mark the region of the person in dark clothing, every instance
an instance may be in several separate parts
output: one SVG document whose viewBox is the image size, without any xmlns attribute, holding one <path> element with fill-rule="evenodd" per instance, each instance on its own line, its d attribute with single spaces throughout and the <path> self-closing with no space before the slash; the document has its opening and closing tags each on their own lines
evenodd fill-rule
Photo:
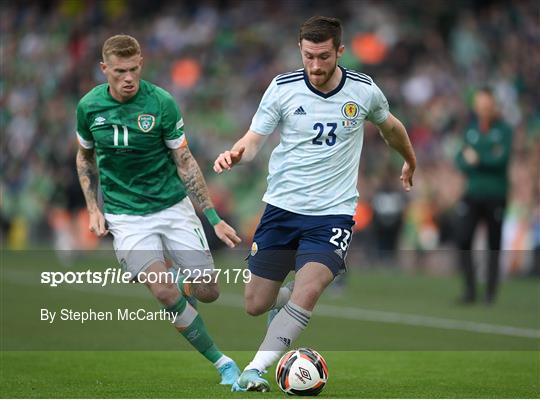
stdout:
<svg viewBox="0 0 540 400">
<path fill-rule="evenodd" d="M 499 258 L 501 243 L 501 233 L 506 204 L 506 198 L 509 184 L 508 171 L 509 160 L 512 146 L 512 129 L 499 117 L 494 96 L 489 88 L 481 88 L 474 95 L 474 117 L 465 130 L 463 146 L 456 157 L 456 164 L 466 178 L 466 190 L 456 209 L 458 217 L 457 240 L 460 251 L 460 262 L 465 284 L 461 303 L 468 304 L 475 302 L 477 297 L 473 256 L 471 249 L 475 230 L 480 222 L 486 223 L 488 232 L 488 243 L 489 247 L 487 284 L 485 294 L 485 301 L 490 304 L 495 301 L 499 278 Z"/>
</svg>

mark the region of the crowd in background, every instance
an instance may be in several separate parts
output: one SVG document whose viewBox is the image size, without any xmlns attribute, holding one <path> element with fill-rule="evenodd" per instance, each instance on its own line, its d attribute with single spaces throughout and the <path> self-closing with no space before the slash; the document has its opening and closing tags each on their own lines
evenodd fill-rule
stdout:
<svg viewBox="0 0 540 400">
<path fill-rule="evenodd" d="M 183 113 L 189 145 L 204 172 L 218 210 L 229 217 L 248 242 L 263 206 L 260 200 L 265 189 L 268 155 L 280 139 L 275 133 L 252 165 L 218 177 L 210 169 L 216 156 L 246 132 L 264 90 L 275 75 L 302 67 L 297 44 L 297 30 L 303 21 L 314 14 L 339 17 L 343 23 L 346 52 L 340 64 L 372 76 L 388 98 L 392 112 L 404 122 L 417 153 L 418 165 L 413 192 L 403 195 L 399 180 L 401 158 L 383 149 L 386 145 L 372 125 L 366 123 L 364 151 L 361 164 L 355 246 L 363 247 L 366 254 L 391 254 L 397 247 L 422 253 L 453 246 L 453 208 L 463 191 L 462 179 L 453 162 L 470 115 L 471 95 L 476 87 L 490 85 L 499 101 L 503 118 L 514 128 L 509 204 L 503 236 L 503 248 L 519 250 L 540 249 L 540 30 L 540 9 L 535 1 L 404 1 L 394 2 L 349 0 L 332 2 L 312 0 L 265 1 L 60 1 L 0 3 L 1 58 L 0 113 L 2 156 L 0 160 L 1 217 L 3 244 L 15 249 L 55 241 L 79 240 L 78 245 L 95 246 L 97 242 L 85 230 L 84 200 L 78 185 L 74 158 L 76 150 L 75 109 L 78 100 L 94 86 L 106 81 L 99 68 L 102 42 L 118 32 L 132 35 L 141 42 L 144 60 L 143 78 L 167 89 L 176 98 Z M 509 260 L 507 268 L 521 270 L 523 261 Z"/>
</svg>

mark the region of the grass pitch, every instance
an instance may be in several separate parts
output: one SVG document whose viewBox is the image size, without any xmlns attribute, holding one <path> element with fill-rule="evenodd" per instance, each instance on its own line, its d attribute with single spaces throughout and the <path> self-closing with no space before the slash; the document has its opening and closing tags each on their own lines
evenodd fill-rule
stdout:
<svg viewBox="0 0 540 400">
<path fill-rule="evenodd" d="M 273 378 L 274 369 L 268 373 L 272 386 L 272 393 L 231 393 L 230 388 L 219 386 L 216 370 L 196 353 L 186 352 L 123 351 L 119 352 L 83 352 L 79 351 L 61 352 L 42 351 L 38 352 L 7 352 L 2 355 L 2 397 L 25 398 L 247 398 L 283 398 L 288 397 L 279 390 Z M 328 362 L 330 374 L 328 383 L 319 397 L 360 398 L 537 398 L 540 392 L 539 373 L 539 360 L 537 352 L 457 351 L 414 351 L 355 351 L 351 352 L 327 351 L 323 353 Z M 231 352 L 242 365 L 248 362 L 251 356 L 251 352 Z"/>
<path fill-rule="evenodd" d="M 458 278 L 440 278 L 386 271 L 352 272 L 344 292 L 336 297 L 330 290 L 321 301 L 307 329 L 295 345 L 313 347 L 324 355 L 329 365 L 329 382 L 319 397 L 359 398 L 540 398 L 540 282 L 518 278 L 504 283 L 499 302 L 491 308 L 481 304 L 465 308 L 456 306 L 454 300 L 459 290 Z M 92 321 L 82 324 L 72 321 L 50 323 L 40 320 L 40 308 L 55 310 L 65 307 L 80 311 L 90 308 L 102 311 L 119 308 L 156 310 L 160 308 L 142 285 L 115 286 L 69 285 L 53 288 L 40 283 L 39 271 L 57 269 L 47 255 L 26 257 L 10 254 L 4 256 L 0 273 L 1 289 L 1 378 L 0 393 L 3 398 L 273 398 L 288 397 L 279 391 L 272 368 L 267 375 L 273 390 L 269 393 L 231 393 L 229 387 L 221 387 L 216 370 L 196 352 L 190 351 L 186 343 L 166 321 Z M 223 351 L 234 358 L 241 368 L 251 359 L 265 332 L 265 316 L 255 318 L 247 316 L 242 309 L 242 285 L 222 284 L 222 297 L 212 305 L 201 305 L 200 311 L 213 337 Z M 87 260 L 72 268 L 90 268 Z"/>
</svg>

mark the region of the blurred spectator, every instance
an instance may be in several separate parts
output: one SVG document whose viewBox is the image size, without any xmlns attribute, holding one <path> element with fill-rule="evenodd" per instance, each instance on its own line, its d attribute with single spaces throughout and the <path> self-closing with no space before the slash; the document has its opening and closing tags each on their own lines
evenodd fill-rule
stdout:
<svg viewBox="0 0 540 400">
<path fill-rule="evenodd" d="M 229 192 L 216 191 L 213 196 L 232 196 L 230 211 L 246 237 L 253 232 L 264 187 L 266 160 L 263 156 L 239 174 L 216 178 L 210 168 L 213 159 L 249 126 L 254 107 L 273 76 L 296 68 L 299 61 L 295 36 L 299 22 L 315 14 L 337 16 L 347 28 L 343 39 L 347 48 L 342 65 L 376 76 L 395 113 L 406 124 L 418 156 L 418 178 L 406 209 L 405 231 L 412 248 L 429 250 L 447 241 L 449 216 L 461 187 L 460 176 L 450 167 L 462 130 L 472 89 L 485 81 L 492 84 L 498 97 L 502 97 L 501 112 L 516 131 L 516 150 L 521 155 L 513 162 L 527 164 L 528 174 L 516 174 L 517 179 L 538 182 L 538 155 L 532 154 L 540 141 L 540 8 L 534 0 L 430 2 L 428 7 L 421 1 L 396 2 L 367 0 L 328 2 L 323 0 L 229 1 L 203 0 L 196 2 L 151 1 L 36 1 L 0 2 L 0 106 L 1 144 L 0 173 L 2 238 L 12 247 L 22 248 L 51 241 L 51 230 L 57 232 L 53 210 L 77 209 L 66 200 L 77 196 L 69 190 L 67 170 L 73 162 L 74 152 L 69 143 L 74 140 L 75 107 L 79 97 L 104 80 L 95 61 L 99 56 L 103 39 L 117 33 L 136 34 L 147 55 L 144 78 L 172 92 L 186 116 L 186 134 L 210 186 L 223 185 Z M 366 126 L 359 195 L 368 202 L 378 190 L 388 161 L 377 148 L 384 146 L 373 127 Z M 540 202 L 538 189 L 525 200 L 512 189 L 509 197 L 527 237 L 532 237 L 532 224 L 523 224 Z M 188 70 L 189 77 L 179 77 L 177 73 Z M 361 231 L 370 234 L 372 224 Z M 69 226 L 77 227 L 76 217 Z"/>
<path fill-rule="evenodd" d="M 398 242 L 403 222 L 405 207 L 406 209 L 406 197 L 398 181 L 393 179 L 395 172 L 390 169 L 383 175 L 380 183 L 372 199 L 373 209 L 373 217 L 372 221 L 373 227 L 372 233 L 374 237 L 377 258 L 383 265 L 394 266 L 396 261 L 396 253 L 398 249 Z"/>
<path fill-rule="evenodd" d="M 509 185 L 508 168 L 512 145 L 512 129 L 503 121 L 498 113 L 494 96 L 490 89 L 484 88 L 475 92 L 474 99 L 474 117 L 465 130 L 463 146 L 455 157 L 457 165 L 466 178 L 466 187 L 464 196 L 456 208 L 458 228 L 458 243 L 460 251 L 460 264 L 463 274 L 465 286 L 461 301 L 466 304 L 475 302 L 477 294 L 475 269 L 473 263 L 473 241 L 475 232 L 480 223 L 486 223 L 488 232 L 488 264 L 487 285 L 485 295 L 486 302 L 494 303 L 497 292 L 500 264 L 501 235 Z"/>
</svg>

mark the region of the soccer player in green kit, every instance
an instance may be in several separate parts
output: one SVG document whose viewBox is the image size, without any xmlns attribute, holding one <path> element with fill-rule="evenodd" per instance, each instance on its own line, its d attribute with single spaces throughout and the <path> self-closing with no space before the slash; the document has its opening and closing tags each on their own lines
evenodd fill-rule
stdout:
<svg viewBox="0 0 540 400">
<path fill-rule="evenodd" d="M 234 229 L 219 217 L 212 204 L 204 178 L 196 161 L 190 152 L 185 136 L 183 119 L 173 97 L 162 88 L 140 79 L 143 60 L 138 41 L 129 35 L 115 35 L 106 40 L 103 46 L 101 68 L 108 82 L 95 87 L 80 100 L 77 109 L 77 134 L 79 142 L 77 157 L 77 169 L 90 216 L 90 230 L 101 238 L 110 231 L 114 238 L 114 247 L 118 260 L 134 279 L 141 278 L 141 273 L 166 275 L 167 269 L 163 252 L 167 251 L 174 264 L 185 270 L 201 270 L 206 274 L 212 274 L 213 262 L 202 226 L 187 195 L 191 194 L 213 226 L 217 236 L 231 248 L 241 242 Z M 190 283 L 182 285 L 162 279 L 156 283 L 145 283 L 153 295 L 168 311 L 179 313 L 173 323 L 179 332 L 205 357 L 217 368 L 221 376 L 221 384 L 233 384 L 240 372 L 234 361 L 220 352 L 209 335 L 198 311 L 185 300 L 189 293 L 202 302 L 213 302 L 219 295 L 219 288 L 215 278 L 209 283 Z M 104 202 L 104 213 L 99 209 L 97 199 L 98 181 L 101 185 Z"/>
</svg>

